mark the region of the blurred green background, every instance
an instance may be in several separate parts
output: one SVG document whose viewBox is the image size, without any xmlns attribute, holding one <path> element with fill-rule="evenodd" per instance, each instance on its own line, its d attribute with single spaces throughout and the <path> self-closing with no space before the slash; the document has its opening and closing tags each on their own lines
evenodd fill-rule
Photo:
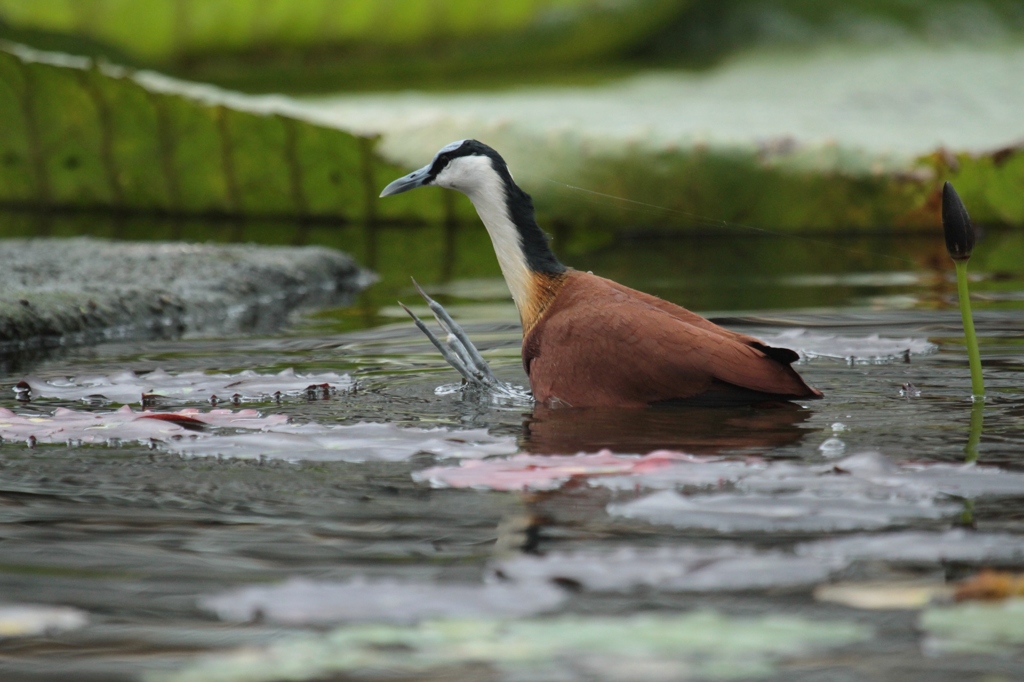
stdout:
<svg viewBox="0 0 1024 682">
<path fill-rule="evenodd" d="M 0 0 L 0 204 L 10 209 L 202 217 L 255 217 L 335 223 L 471 222 L 473 210 L 462 200 L 427 191 L 377 202 L 378 188 L 452 139 L 476 135 L 504 153 L 521 183 L 534 195 L 542 221 L 557 227 L 651 231 L 706 229 L 724 221 L 795 231 L 878 231 L 932 229 L 937 225 L 937 188 L 952 179 L 977 221 L 1019 227 L 1024 215 L 1024 2 L 1013 0 L 725 0 L 32 0 Z"/>
<path fill-rule="evenodd" d="M 837 42 L 881 47 L 896 41 L 921 41 L 941 45 L 1019 40 L 1024 30 L 1024 4 L 1015 0 L 720 0 L 373 0 L 32 0 L 0 1 L 3 38 L 47 49 L 108 58 L 126 65 L 156 69 L 186 78 L 253 92 L 279 91 L 295 93 L 360 89 L 498 87 L 545 78 L 574 83 L 595 73 L 620 74 L 653 66 L 707 68 L 739 52 L 767 47 L 803 50 Z"/>
</svg>

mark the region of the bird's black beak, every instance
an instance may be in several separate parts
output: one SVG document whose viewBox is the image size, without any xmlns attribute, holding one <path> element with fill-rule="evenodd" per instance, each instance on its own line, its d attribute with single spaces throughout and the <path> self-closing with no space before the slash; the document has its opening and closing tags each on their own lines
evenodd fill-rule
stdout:
<svg viewBox="0 0 1024 682">
<path fill-rule="evenodd" d="M 379 197 L 384 197 L 401 193 L 429 184 L 430 178 L 429 171 L 432 166 L 428 165 L 407 175 L 397 179 L 386 186 L 381 193 Z"/>
</svg>

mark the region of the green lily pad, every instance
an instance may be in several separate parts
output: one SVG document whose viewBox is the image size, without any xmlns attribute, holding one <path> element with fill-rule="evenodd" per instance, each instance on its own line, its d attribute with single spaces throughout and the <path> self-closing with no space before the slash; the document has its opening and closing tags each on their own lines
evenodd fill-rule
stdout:
<svg viewBox="0 0 1024 682">
<path fill-rule="evenodd" d="M 402 677 L 483 665 L 496 671 L 499 679 L 677 679 L 695 677 L 726 680 L 771 675 L 777 660 L 864 641 L 873 635 L 868 627 L 840 621 L 815 621 L 794 617 L 733 618 L 714 612 L 695 612 L 681 615 L 640 615 L 626 618 L 565 616 L 557 618 L 514 621 L 468 620 L 441 620 L 424 622 L 414 627 L 366 626 L 337 629 L 323 636 L 305 636 L 283 641 L 260 651 L 249 650 L 206 658 L 177 672 L 150 675 L 149 682 L 251 682 L 282 679 L 297 680 L 322 679 L 342 672 L 373 676 Z"/>
<path fill-rule="evenodd" d="M 340 125 L 383 136 L 381 150 L 390 160 L 414 167 L 427 162 L 440 146 L 457 138 L 476 137 L 502 152 L 517 180 L 532 196 L 546 224 L 613 225 L 623 228 L 699 228 L 711 231 L 749 227 L 787 230 L 939 229 L 939 192 L 945 179 L 953 182 L 976 222 L 1024 225 L 1024 125 L 1018 111 L 1024 106 L 1024 49 L 1020 45 L 948 48 L 906 45 L 881 49 L 822 49 L 798 55 L 769 52 L 747 53 L 703 74 L 679 71 L 642 74 L 614 83 L 588 88 L 533 88 L 507 92 L 409 93 L 346 96 L 320 101 L 317 108 Z"/>
<path fill-rule="evenodd" d="M 997 603 L 970 602 L 948 607 L 930 608 L 923 612 L 918 625 L 927 635 L 925 647 L 929 652 L 940 653 L 1003 654 L 1018 651 L 1024 646 L 1024 599 L 1012 599 Z"/>
<path fill-rule="evenodd" d="M 568 60 L 616 52 L 651 33 L 690 4 L 690 0 L 628 0 L 610 3 L 587 0 L 449 0 L 437 3 L 420 0 L 309 0 L 299 3 L 286 0 L 103 0 L 0 0 L 0 18 L 12 28 L 84 37 L 155 64 L 229 54 L 310 49 L 334 49 L 350 54 L 375 50 L 386 57 L 385 49 L 417 50 L 434 59 L 452 57 L 468 62 L 477 56 L 497 56 L 496 39 L 502 48 L 514 47 L 515 55 L 503 50 L 503 58 Z"/>
<path fill-rule="evenodd" d="M 643 76 L 596 88 L 446 95 L 357 96 L 308 103 L 281 96 L 254 97 L 96 63 L 88 59 L 7 46 L 0 54 L 0 204 L 45 208 L 102 209 L 208 216 L 270 216 L 327 221 L 476 222 L 475 212 L 462 195 L 432 188 L 379 200 L 378 191 L 389 181 L 427 162 L 443 143 L 474 135 L 503 152 L 519 182 L 533 194 L 541 222 L 555 229 L 573 225 L 600 242 L 608 228 L 837 230 L 938 228 L 938 192 L 944 180 L 952 180 L 977 222 L 1024 225 L 1024 144 L 1019 112 L 1024 96 L 1015 74 L 1024 68 L 1024 48 L 940 52 L 929 48 L 902 48 L 886 53 L 823 53 L 819 59 L 742 60 L 700 77 L 680 73 Z M 909 88 L 922 95 L 924 105 L 901 94 Z"/>
<path fill-rule="evenodd" d="M 373 138 L 318 124 L 294 112 L 290 99 L 245 97 L 146 73 L 137 73 L 81 58 L 6 44 L 0 50 L 0 204 L 43 209 L 59 208 L 220 216 L 272 216 L 327 220 L 333 222 L 378 220 L 441 219 L 456 210 L 436 192 L 414 193 L 385 203 L 377 200 L 379 188 L 406 169 L 379 159 Z"/>
</svg>

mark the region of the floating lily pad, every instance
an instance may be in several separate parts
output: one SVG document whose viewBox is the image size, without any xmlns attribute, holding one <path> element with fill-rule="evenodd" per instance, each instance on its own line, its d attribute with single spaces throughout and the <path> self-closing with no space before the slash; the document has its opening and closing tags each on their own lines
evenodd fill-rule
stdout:
<svg viewBox="0 0 1024 682">
<path fill-rule="evenodd" d="M 1024 105 L 1024 88 L 1018 75 L 1024 68 L 1024 50 L 1018 45 L 949 49 L 944 41 L 941 47 L 902 44 L 873 49 L 822 49 L 800 54 L 750 51 L 702 73 L 661 71 L 591 88 L 536 88 L 497 93 L 349 95 L 324 102 L 318 107 L 344 127 L 383 135 L 381 150 L 391 160 L 412 166 L 423 165 L 444 143 L 473 136 L 501 151 L 518 180 L 533 195 L 543 222 L 573 225 L 610 225 L 622 229 L 699 227 L 705 230 L 733 229 L 831 230 L 939 227 L 937 193 L 945 179 L 954 182 L 975 221 L 1024 224 L 1024 200 L 1018 190 L 1024 180 L 1024 126 L 1018 113 Z"/>
<path fill-rule="evenodd" d="M 96 208 L 180 214 L 310 217 L 329 217 L 333 222 L 413 217 L 438 219 L 450 213 L 436 192 L 412 193 L 384 203 L 376 199 L 383 183 L 403 173 L 403 168 L 383 161 L 374 153 L 374 140 L 327 124 L 291 99 L 275 96 L 251 97 L 167 78 L 151 72 L 135 72 L 83 58 L 7 44 L 0 45 L 0 108 L 6 124 L 0 130 L 0 204 L 37 207 Z"/>
<path fill-rule="evenodd" d="M 99 444 L 133 441 L 145 443 L 183 437 L 197 438 L 211 435 L 203 430 L 207 428 L 260 429 L 287 423 L 287 417 L 283 415 L 262 416 L 254 410 L 212 410 L 204 413 L 194 409 L 187 409 L 172 413 L 148 412 L 135 412 L 127 405 L 114 412 L 94 413 L 59 408 L 50 416 L 35 414 L 18 414 L 5 408 L 0 408 L 0 434 L 5 440 L 27 442 L 33 445 L 50 443 Z"/>
<path fill-rule="evenodd" d="M 818 584 L 848 564 L 841 558 L 823 560 L 815 556 L 801 556 L 779 551 L 758 551 L 745 546 L 723 545 L 714 547 L 666 547 L 655 549 L 624 548 L 613 552 L 592 551 L 571 553 L 553 552 L 541 557 L 522 556 L 498 562 L 494 567 L 500 574 L 517 581 L 566 581 L 596 592 L 626 592 L 642 587 L 651 587 L 663 591 L 701 592 L 795 587 Z"/>
<path fill-rule="evenodd" d="M 996 562 L 1010 563 L 1024 561 L 1024 540 L 1014 535 L 956 529 L 942 532 L 907 531 L 846 537 L 798 544 L 792 551 L 762 550 L 733 543 L 709 546 L 662 547 L 650 549 L 627 547 L 612 551 L 551 552 L 542 556 L 517 556 L 496 562 L 491 567 L 501 575 L 514 580 L 567 582 L 593 592 L 627 592 L 645 586 L 663 591 L 702 592 L 808 586 L 822 582 L 860 561 L 935 567 L 945 562 L 974 565 Z M 820 587 L 815 593 L 818 598 L 861 608 L 923 608 L 934 598 L 952 598 L 955 589 L 943 583 L 892 582 L 848 583 Z M 994 574 L 996 588 L 1005 583 L 1008 592 L 1021 587 L 1021 579 L 1011 574 Z"/>
<path fill-rule="evenodd" d="M 820 358 L 840 359 L 848 362 L 860 364 L 880 364 L 907 359 L 911 356 L 927 355 L 938 351 L 938 346 L 923 338 L 887 338 L 874 334 L 863 337 L 853 337 L 823 334 L 801 329 L 794 329 L 775 334 L 763 334 L 758 337 L 767 344 L 796 350 L 804 361 Z"/>
<path fill-rule="evenodd" d="M 796 548 L 796 554 L 814 556 L 828 559 L 844 558 L 854 560 L 885 561 L 915 564 L 935 564 L 941 562 L 957 562 L 977 565 L 992 562 L 1024 562 L 1024 537 L 1005 533 L 984 533 L 958 529 L 943 532 L 908 531 L 873 535 L 861 534 L 800 544 Z"/>
<path fill-rule="evenodd" d="M 937 188 L 951 179 L 978 222 L 1024 224 L 1024 205 L 1017 190 L 1024 176 L 1023 128 L 1018 117 L 1024 91 L 1015 85 L 1024 57 L 1021 48 L 943 50 L 915 47 L 870 52 L 827 52 L 801 57 L 746 55 L 708 74 L 648 74 L 602 87 L 451 95 L 370 95 L 307 103 L 280 96 L 253 97 L 25 48 L 0 50 L 0 107 L 10 123 L 1 133 L 0 202 L 29 206 L 102 207 L 180 213 L 300 216 L 355 220 L 477 220 L 467 200 L 427 191 L 377 200 L 382 184 L 429 160 L 443 144 L 472 135 L 505 153 L 516 176 L 535 198 L 542 222 L 573 226 L 716 227 L 729 223 L 787 229 L 831 229 L 938 226 Z M 387 160 L 374 153 L 378 134 Z M 972 110 L 971 125 L 963 125 L 963 110 Z"/>
<path fill-rule="evenodd" d="M 478 457 L 515 452 L 515 439 L 490 436 L 484 429 L 459 431 L 404 428 L 390 424 L 364 423 L 349 425 L 290 424 L 286 415 L 261 416 L 256 410 L 213 410 L 205 412 L 190 408 L 174 412 L 137 412 L 125 406 L 114 412 L 85 412 L 59 408 L 51 416 L 21 414 L 0 407 L 0 437 L 33 445 L 50 443 L 85 444 L 119 444 L 124 441 L 148 444 L 185 456 L 231 457 L 248 459 L 264 457 L 293 461 L 308 460 L 334 461 L 403 460 L 423 451 L 444 457 Z"/>
<path fill-rule="evenodd" d="M 959 601 L 973 600 L 996 601 L 1011 598 L 1024 598 L 1024 574 L 986 569 L 966 579 L 957 585 L 955 597 Z"/>
<path fill-rule="evenodd" d="M 962 505 L 929 500 L 911 501 L 899 499 L 874 499 L 863 495 L 849 494 L 839 497 L 809 493 L 766 495 L 723 494 L 685 496 L 669 490 L 655 493 L 631 502 L 609 504 L 607 510 L 612 516 L 683 528 L 729 533 L 746 532 L 791 532 L 796 533 L 829 532 L 880 529 L 920 521 L 952 518 L 962 511 Z"/>
<path fill-rule="evenodd" d="M 334 373 L 312 374 L 297 374 L 290 368 L 274 374 L 260 374 L 248 369 L 237 374 L 193 372 L 170 374 L 162 370 L 155 370 L 142 375 L 129 371 L 103 376 L 89 376 L 45 380 L 28 376 L 22 381 L 28 385 L 32 397 L 93 402 L 98 398 L 121 404 L 138 404 L 156 399 L 189 403 L 201 402 L 208 403 L 214 398 L 224 401 L 241 402 L 257 402 L 290 397 L 326 397 L 351 388 L 353 384 L 351 377 Z"/>
<path fill-rule="evenodd" d="M 503 58 L 516 62 L 546 60 L 558 63 L 612 53 L 636 42 L 688 4 L 690 0 L 629 0 L 607 3 L 584 0 L 505 0 L 498 8 L 484 0 L 452 0 L 427 5 L 419 0 L 307 0 L 299 5 L 285 0 L 149 0 L 142 5 L 131 0 L 93 0 L 85 4 L 63 0 L 39 0 L 28 4 L 6 0 L 0 3 L 0 17 L 9 26 L 84 36 L 138 57 L 172 64 L 187 57 L 192 64 L 204 58 L 275 51 L 315 50 L 322 60 L 332 50 L 353 59 L 368 51 L 380 60 L 399 50 L 424 62 L 451 60 L 465 68 L 481 68 L 471 60 Z M 366 63 L 362 59 L 348 68 Z"/>
<path fill-rule="evenodd" d="M 456 466 L 436 466 L 414 474 L 417 480 L 429 481 L 434 487 L 462 487 L 497 490 L 554 490 L 574 479 L 615 490 L 660 489 L 664 490 L 633 501 L 608 505 L 610 515 L 681 527 L 730 532 L 743 532 L 763 530 L 797 532 L 869 530 L 901 525 L 914 521 L 954 518 L 963 508 L 949 497 L 1024 496 L 1024 475 L 976 465 L 923 464 L 917 463 L 897 465 L 878 453 L 860 453 L 828 465 L 809 465 L 783 462 L 739 461 L 660 451 L 641 458 L 604 453 L 559 457 L 519 454 L 510 458 L 463 462 Z M 706 491 L 727 488 L 726 493 L 682 495 L 677 490 Z"/>
<path fill-rule="evenodd" d="M 813 465 L 785 462 L 765 462 L 757 459 L 733 460 L 720 457 L 699 457 L 671 451 L 658 451 L 642 457 L 618 455 L 605 451 L 594 455 L 548 456 L 521 454 L 509 458 L 462 462 L 457 466 L 437 466 L 413 474 L 416 480 L 429 481 L 434 487 L 461 487 L 498 490 L 553 490 L 573 480 L 585 481 L 588 485 L 623 491 L 654 489 L 695 492 L 725 488 L 747 494 L 719 494 L 712 505 L 728 498 L 740 506 L 753 505 L 749 513 L 757 515 L 760 504 L 754 500 L 768 501 L 771 495 L 791 495 L 796 507 L 782 515 L 787 516 L 799 508 L 808 514 L 820 507 L 827 516 L 829 500 L 836 499 L 838 504 L 855 505 L 846 511 L 855 514 L 855 507 L 884 509 L 885 505 L 906 506 L 907 512 L 917 507 L 924 518 L 936 518 L 937 508 L 949 510 L 956 506 L 943 503 L 932 509 L 931 503 L 945 497 L 1024 496 L 1024 474 L 971 464 L 915 463 L 896 464 L 878 452 L 857 453 L 831 464 Z M 703 503 L 704 497 L 685 498 L 673 492 L 654 498 L 660 502 L 630 502 L 652 513 L 658 505 L 677 506 L 680 514 Z M 627 507 L 614 507 L 624 514 Z"/>
<path fill-rule="evenodd" d="M 324 425 L 309 423 L 280 425 L 257 433 L 243 433 L 168 442 L 166 448 L 186 456 L 217 456 L 247 459 L 264 457 L 294 461 L 399 461 L 407 459 L 418 453 L 429 453 L 440 457 L 463 458 L 479 458 L 510 453 L 517 449 L 515 438 L 491 436 L 486 429 L 451 430 L 443 428 L 423 429 L 405 428 L 385 423 L 363 423 L 351 425 Z"/>
<path fill-rule="evenodd" d="M 918 626 L 927 634 L 922 646 L 927 653 L 936 654 L 970 653 L 977 654 L 1012 654 L 1024 648 L 1024 599 L 1013 599 L 993 604 L 972 602 L 946 607 L 931 608 L 921 613 Z"/>
<path fill-rule="evenodd" d="M 565 600 L 566 592 L 552 585 L 540 583 L 524 584 L 501 583 L 474 585 L 412 583 L 356 578 L 346 582 L 318 582 L 302 579 L 294 579 L 280 585 L 247 587 L 202 599 L 201 606 L 216 613 L 222 620 L 249 621 L 257 619 L 286 624 L 323 624 L 347 622 L 373 622 L 414 623 L 435 618 L 520 617 L 553 610 Z"/>
<path fill-rule="evenodd" d="M 712 460 L 674 452 L 660 451 L 641 457 L 618 456 L 606 450 L 596 454 L 582 454 L 566 457 L 520 454 L 507 459 L 494 459 L 483 461 L 463 462 L 457 467 L 433 467 L 413 474 L 414 480 L 430 482 L 434 487 L 474 488 L 496 490 L 548 490 L 557 489 L 573 478 L 581 478 L 644 473 L 666 469 L 679 462 L 712 462 Z M 704 477 L 706 484 L 713 484 L 720 479 Z"/>
<path fill-rule="evenodd" d="M 908 581 L 839 583 L 820 586 L 814 590 L 814 597 L 820 601 L 842 604 L 854 608 L 870 610 L 914 610 L 924 608 L 934 601 L 942 599 L 947 600 L 952 597 L 954 590 L 943 582 L 914 580 Z"/>
<path fill-rule="evenodd" d="M 150 682 L 258 682 L 282 679 L 299 680 L 322 679 L 347 672 L 373 676 L 406 677 L 422 676 L 443 670 L 446 678 L 459 677 L 463 666 L 486 666 L 497 680 L 550 679 L 566 680 L 705 679 L 740 679 L 772 674 L 776 661 L 868 640 L 873 633 L 866 626 L 840 621 L 822 621 L 791 617 L 732 618 L 715 612 L 704 611 L 678 615 L 639 615 L 630 617 L 572 616 L 518 621 L 470 620 L 429 621 L 414 627 L 370 626 L 341 628 L 323 636 L 298 637 L 263 648 L 209 657 L 179 671 L 148 675 Z"/>
<path fill-rule="evenodd" d="M 817 467 L 778 462 L 737 480 L 736 487 L 741 490 L 760 493 L 794 493 L 803 491 L 821 495 L 843 495 L 849 493 L 878 499 L 896 497 L 910 501 L 930 499 L 939 496 L 974 498 L 981 496 L 1024 496 L 1024 474 L 1006 471 L 996 467 L 934 463 L 895 463 L 880 453 L 868 451 L 852 455 L 829 465 Z"/>
<path fill-rule="evenodd" d="M 81 628 L 88 623 L 88 617 L 86 613 L 76 608 L 26 604 L 0 605 L 0 639 L 12 637 L 39 635 Z"/>
</svg>

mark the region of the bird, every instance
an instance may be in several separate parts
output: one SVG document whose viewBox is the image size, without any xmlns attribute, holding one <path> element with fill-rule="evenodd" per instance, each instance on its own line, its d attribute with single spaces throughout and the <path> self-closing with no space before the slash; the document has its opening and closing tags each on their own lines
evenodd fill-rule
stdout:
<svg viewBox="0 0 1024 682">
<path fill-rule="evenodd" d="M 437 186 L 462 192 L 470 199 L 490 237 L 503 276 L 518 311 L 523 331 L 522 360 L 535 402 L 551 407 L 637 407 L 665 403 L 729 404 L 821 398 L 823 393 L 808 385 L 791 365 L 800 355 L 792 349 L 773 347 L 754 337 L 728 330 L 678 305 L 599 276 L 565 266 L 551 250 L 548 237 L 537 223 L 532 198 L 516 184 L 505 160 L 493 148 L 472 138 L 442 146 L 429 164 L 389 183 L 380 194 L 382 198 L 425 186 Z"/>
</svg>

